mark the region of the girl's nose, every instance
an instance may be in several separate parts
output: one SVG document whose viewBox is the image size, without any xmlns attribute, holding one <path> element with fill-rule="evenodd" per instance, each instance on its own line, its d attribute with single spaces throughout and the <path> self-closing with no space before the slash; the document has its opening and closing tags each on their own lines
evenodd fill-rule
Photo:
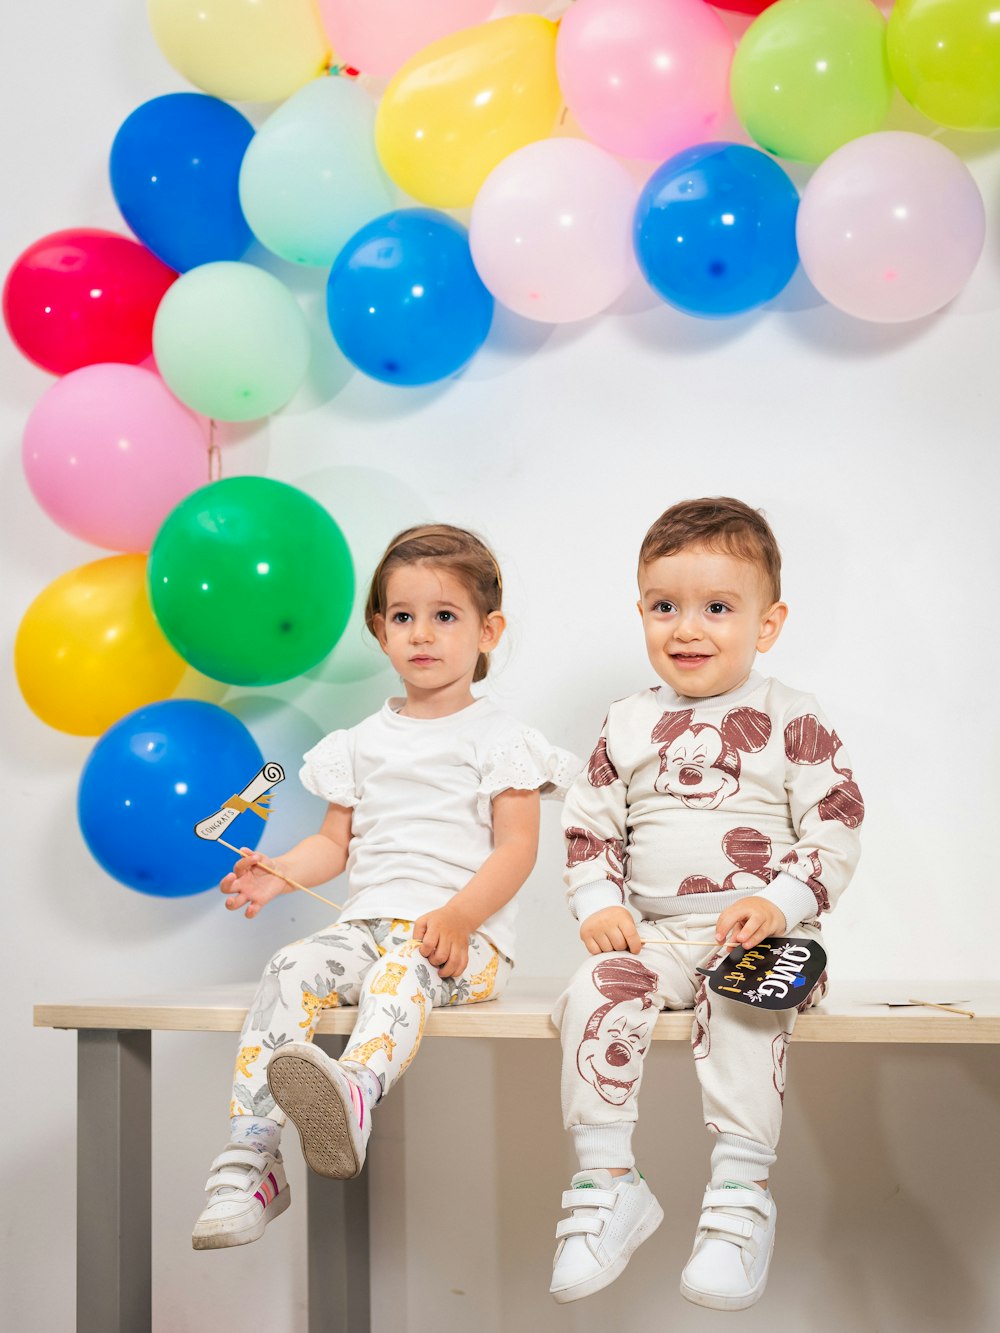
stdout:
<svg viewBox="0 0 1000 1333">
<path fill-rule="evenodd" d="M 430 621 L 419 619 L 413 619 L 411 631 L 411 641 L 421 643 L 430 642 L 433 638 L 433 629 Z"/>
</svg>

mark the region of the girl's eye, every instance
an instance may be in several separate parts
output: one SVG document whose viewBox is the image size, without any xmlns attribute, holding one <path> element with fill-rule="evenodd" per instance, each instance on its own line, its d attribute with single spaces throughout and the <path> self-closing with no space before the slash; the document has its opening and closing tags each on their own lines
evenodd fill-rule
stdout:
<svg viewBox="0 0 1000 1333">
<path fill-rule="evenodd" d="M 448 623 L 456 619 L 456 618 L 453 612 L 443 610 L 437 613 L 437 619 L 444 623 Z"/>
<path fill-rule="evenodd" d="M 399 611 L 399 612 L 394 613 L 392 619 L 393 623 L 400 624 L 406 623 L 411 618 L 409 613 Z"/>
</svg>

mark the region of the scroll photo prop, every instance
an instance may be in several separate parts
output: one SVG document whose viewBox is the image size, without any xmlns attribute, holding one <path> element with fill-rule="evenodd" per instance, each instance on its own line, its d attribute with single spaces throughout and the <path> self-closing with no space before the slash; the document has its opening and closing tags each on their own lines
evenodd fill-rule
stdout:
<svg viewBox="0 0 1000 1333">
<path fill-rule="evenodd" d="M 240 849 L 220 836 L 240 813 L 250 810 L 266 821 L 269 815 L 272 789 L 285 778 L 284 770 L 279 763 L 272 761 L 266 763 L 240 792 L 228 798 L 218 810 L 195 824 L 194 832 L 199 839 L 214 841 L 234 852 L 238 856 L 243 856 Z M 261 862 L 260 869 L 277 877 L 291 886 L 338 910 L 341 906 L 299 883 L 269 863 Z"/>
<path fill-rule="evenodd" d="M 709 988 L 717 994 L 738 1003 L 770 1010 L 785 1010 L 799 1007 L 816 986 L 825 971 L 827 956 L 822 946 L 812 940 L 771 937 L 748 949 L 738 947 L 712 969 L 697 968 L 708 980 Z"/>
</svg>

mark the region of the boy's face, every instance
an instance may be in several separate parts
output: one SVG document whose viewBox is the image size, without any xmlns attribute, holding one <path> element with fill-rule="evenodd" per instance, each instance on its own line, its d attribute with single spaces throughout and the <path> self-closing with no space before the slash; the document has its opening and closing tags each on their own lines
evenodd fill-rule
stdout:
<svg viewBox="0 0 1000 1333">
<path fill-rule="evenodd" d="M 784 602 L 770 602 L 762 571 L 752 562 L 700 546 L 692 546 L 641 566 L 639 573 L 640 607 L 648 656 L 657 675 L 681 695 L 704 698 L 722 694 L 741 686 L 750 674 L 756 653 L 767 651 L 778 638 L 788 611 Z"/>
</svg>

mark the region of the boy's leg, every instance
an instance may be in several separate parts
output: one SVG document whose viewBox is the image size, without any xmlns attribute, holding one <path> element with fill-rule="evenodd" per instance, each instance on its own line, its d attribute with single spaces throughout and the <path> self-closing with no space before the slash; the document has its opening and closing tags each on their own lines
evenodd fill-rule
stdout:
<svg viewBox="0 0 1000 1333">
<path fill-rule="evenodd" d="M 795 1010 L 767 1011 L 732 1002 L 710 991 L 705 978 L 700 979 L 694 1012 L 693 1043 L 695 1065 L 701 1086 L 706 1127 L 713 1136 L 711 1174 L 692 1254 L 683 1274 L 681 1290 L 688 1299 L 711 1308 L 740 1309 L 754 1303 L 764 1291 L 774 1236 L 776 1208 L 767 1190 L 768 1172 L 775 1159 L 782 1118 L 787 1052 L 797 1014 Z M 806 926 L 793 933 L 798 937 L 816 938 L 819 931 Z"/>
<path fill-rule="evenodd" d="M 637 1116 L 637 1101 L 644 1063 L 659 1010 L 666 1005 L 683 1008 L 691 988 L 668 953 L 643 932 L 644 944 L 641 956 L 619 953 L 592 956 L 582 965 L 555 1006 L 554 1018 L 560 1029 L 563 1048 L 562 1098 L 565 1123 L 571 1134 L 581 1168 L 562 1197 L 571 1214 L 557 1226 L 557 1248 L 550 1291 L 558 1302 L 571 1301 L 596 1292 L 614 1280 L 623 1270 L 635 1249 L 656 1229 L 663 1217 L 661 1208 L 634 1167 L 631 1139 Z"/>
</svg>

